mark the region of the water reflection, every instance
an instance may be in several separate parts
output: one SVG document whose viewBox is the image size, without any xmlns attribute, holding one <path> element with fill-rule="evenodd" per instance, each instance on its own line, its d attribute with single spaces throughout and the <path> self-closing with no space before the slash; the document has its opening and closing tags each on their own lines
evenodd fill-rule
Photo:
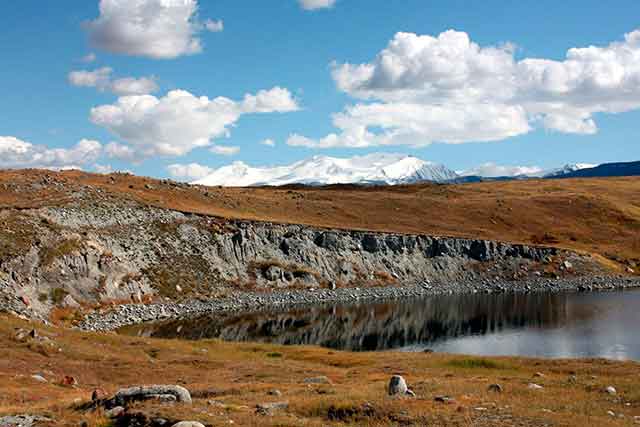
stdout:
<svg viewBox="0 0 640 427">
<path fill-rule="evenodd" d="M 438 351 L 486 355 L 515 355 L 561 357 L 605 357 L 619 359 L 640 359 L 640 338 L 636 332 L 640 319 L 640 291 L 588 294 L 469 295 L 461 296 L 446 296 L 371 304 L 327 306 L 294 310 L 284 313 L 266 312 L 206 317 L 140 326 L 125 332 L 147 336 L 190 339 L 219 338 L 226 340 L 264 342 L 292 345 L 317 345 L 337 349 L 356 351 L 378 351 L 390 349 L 421 351 L 428 348 Z"/>
</svg>

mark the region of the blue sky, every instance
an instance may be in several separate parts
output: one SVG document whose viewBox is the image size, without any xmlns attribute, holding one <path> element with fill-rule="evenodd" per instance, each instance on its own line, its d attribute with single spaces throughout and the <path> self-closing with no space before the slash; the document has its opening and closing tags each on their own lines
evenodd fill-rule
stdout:
<svg viewBox="0 0 640 427">
<path fill-rule="evenodd" d="M 256 166 L 288 163 L 318 154 L 345 157 L 376 152 L 408 153 L 461 171 L 489 162 L 501 165 L 535 165 L 546 168 L 574 162 L 596 162 L 640 160 L 640 42 L 624 36 L 639 28 L 640 4 L 635 0 L 618 0 L 614 5 L 597 1 L 514 1 L 338 0 L 332 6 L 306 10 L 301 0 L 104 0 L 117 12 L 100 15 L 98 0 L 64 0 L 24 0 L 0 4 L 0 36 L 2 48 L 0 122 L 0 167 L 48 166 L 80 166 L 88 170 L 124 169 L 151 176 L 168 176 L 167 165 L 197 163 L 213 169 L 237 160 Z M 438 36 L 451 29 L 464 34 L 481 49 L 498 48 L 501 62 L 510 55 L 515 63 L 531 57 L 563 62 L 569 49 L 594 45 L 604 49 L 617 42 L 626 53 L 612 69 L 597 69 L 599 79 L 591 81 L 593 58 L 585 53 L 578 62 L 581 69 L 559 84 L 556 78 L 525 88 L 514 86 L 514 94 L 493 96 L 493 83 L 507 75 L 523 80 L 536 74 L 533 66 L 524 71 L 501 66 L 479 80 L 477 70 L 448 80 L 434 71 L 433 51 L 425 50 L 416 65 L 411 63 L 398 80 L 388 78 L 393 71 L 375 57 L 401 32 L 416 35 L 402 42 L 414 48 L 429 36 L 438 40 L 437 48 L 447 50 L 450 42 Z M 199 97 L 224 97 L 235 104 L 223 112 L 234 116 L 215 129 L 197 131 L 224 113 L 209 105 L 205 116 L 195 107 L 148 116 L 143 126 L 132 111 L 114 113 L 108 108 L 92 113 L 92 108 L 118 106 L 118 97 L 146 97 L 145 89 L 129 86 L 116 90 L 115 81 L 126 78 L 147 79 L 152 97 L 161 99 L 174 89 L 188 92 L 196 104 Z M 161 25 L 155 37 L 122 35 L 119 20 L 138 12 L 151 24 L 168 8 L 189 4 L 196 13 L 185 12 L 191 23 L 185 33 L 167 34 Z M 174 46 L 159 53 L 148 45 L 166 36 L 173 42 L 200 40 L 200 48 Z M 364 78 L 342 64 L 368 64 L 375 73 Z M 92 81 L 94 74 L 70 76 L 76 70 L 92 73 L 106 66 L 113 70 L 101 81 Z M 256 94 L 264 90 L 264 105 L 248 107 L 244 94 Z M 331 115 L 344 112 L 345 129 L 336 129 Z M 222 155 L 210 150 L 215 146 L 234 147 L 234 155 Z M 461 108 L 475 119 L 456 124 Z M 366 113 L 345 112 L 345 107 L 361 105 Z M 622 72 L 625 79 L 611 83 L 608 75 Z M 404 51 L 393 52 L 393 61 L 403 61 Z M 362 125 L 370 134 L 353 138 Z M 276 143 L 273 147 L 259 144 L 268 137 Z M 332 132 L 338 136 L 330 144 L 323 139 Z M 482 129 L 485 123 L 499 123 L 499 128 Z M 604 51 L 600 60 L 607 64 L 610 52 Z M 500 108 L 487 112 L 486 105 L 500 104 Z M 304 137 L 302 143 L 294 143 L 292 135 Z M 111 141 L 122 151 L 106 148 Z M 77 148 L 79 140 L 93 141 Z M 287 92 L 268 92 L 275 87 Z M 486 50 L 479 55 L 493 57 Z M 85 60 L 94 53 L 95 61 Z"/>
</svg>

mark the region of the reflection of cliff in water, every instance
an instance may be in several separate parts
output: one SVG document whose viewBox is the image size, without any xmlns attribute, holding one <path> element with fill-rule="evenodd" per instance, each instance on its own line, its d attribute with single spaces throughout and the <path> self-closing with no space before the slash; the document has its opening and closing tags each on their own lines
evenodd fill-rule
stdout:
<svg viewBox="0 0 640 427">
<path fill-rule="evenodd" d="M 535 328 L 553 328 L 562 326 L 568 322 L 567 296 L 556 294 L 505 294 L 501 295 L 477 295 L 432 297 L 417 300 L 347 306 L 328 306 L 293 310 L 285 313 L 270 312 L 204 317 L 142 326 L 137 329 L 138 334 L 157 337 L 193 339 L 216 338 L 233 341 L 251 341 L 284 344 L 319 345 L 332 348 L 356 351 L 370 351 L 404 347 L 416 344 L 428 345 L 441 340 L 464 336 L 486 334 L 506 329 Z"/>
</svg>

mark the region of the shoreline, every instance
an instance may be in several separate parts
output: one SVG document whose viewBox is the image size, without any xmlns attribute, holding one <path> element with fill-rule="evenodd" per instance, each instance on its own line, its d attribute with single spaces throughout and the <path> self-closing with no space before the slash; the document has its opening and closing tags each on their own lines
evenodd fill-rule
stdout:
<svg viewBox="0 0 640 427">
<path fill-rule="evenodd" d="M 299 291 L 272 291 L 268 293 L 245 292 L 221 299 L 211 300 L 193 300 L 180 303 L 174 302 L 143 305 L 121 305 L 107 311 L 98 311 L 88 314 L 76 328 L 81 330 L 92 332 L 104 332 L 113 331 L 126 326 L 185 318 L 191 318 L 219 313 L 240 312 L 253 312 L 278 309 L 284 311 L 288 309 L 329 304 L 341 304 L 395 300 L 443 295 L 484 293 L 489 294 L 543 292 L 585 292 L 623 290 L 640 288 L 640 278 L 628 277 L 600 276 L 596 277 L 578 277 L 566 279 L 536 279 L 516 282 L 500 281 L 437 283 L 424 282 L 400 287 L 344 288 L 333 290 L 324 289 Z"/>
</svg>

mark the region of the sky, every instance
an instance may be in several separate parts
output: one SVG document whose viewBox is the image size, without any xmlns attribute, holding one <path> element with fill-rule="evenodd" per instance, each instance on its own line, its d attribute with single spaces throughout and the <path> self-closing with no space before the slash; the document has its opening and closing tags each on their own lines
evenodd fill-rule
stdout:
<svg viewBox="0 0 640 427">
<path fill-rule="evenodd" d="M 124 170 L 143 175 L 191 180 L 238 160 L 253 166 L 283 165 L 318 155 L 348 157 L 380 152 L 409 154 L 459 170 L 511 170 L 515 167 L 553 168 L 565 164 L 640 160 L 640 3 L 636 0 L 618 0 L 614 3 L 582 0 L 524 2 L 488 0 L 484 2 L 417 0 L 23 0 L 0 3 L 0 168 L 77 168 L 100 172 Z"/>
</svg>

